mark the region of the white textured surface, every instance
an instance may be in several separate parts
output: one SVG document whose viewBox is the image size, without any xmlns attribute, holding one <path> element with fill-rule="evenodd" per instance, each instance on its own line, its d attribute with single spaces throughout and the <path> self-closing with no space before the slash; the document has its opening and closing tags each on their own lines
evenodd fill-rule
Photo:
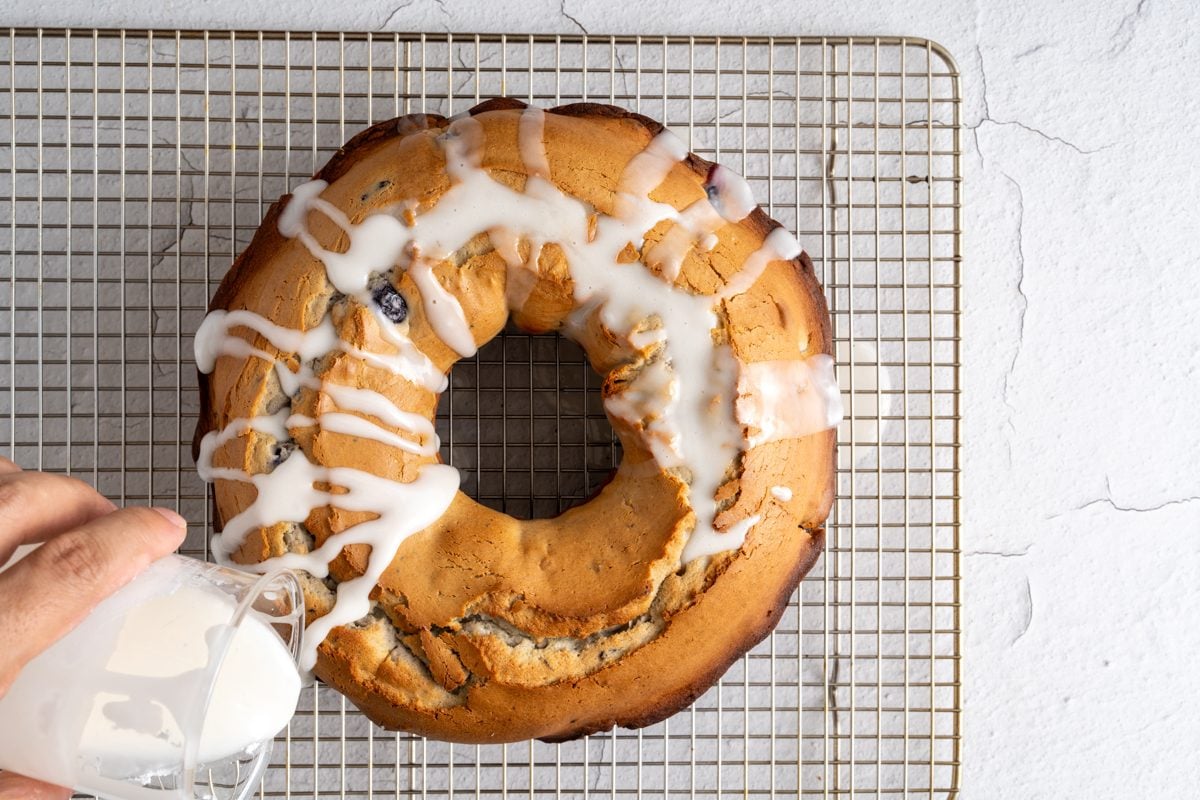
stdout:
<svg viewBox="0 0 1200 800">
<path fill-rule="evenodd" d="M 1196 315 L 1199 164 L 1195 131 L 1200 125 L 1200 9 L 1186 0 L 975 4 L 918 0 L 893 5 L 826 3 L 806 9 L 789 0 L 736 4 L 715 0 L 626 7 L 618 21 L 611 2 L 470 3 L 459 0 L 366 0 L 344 5 L 300 0 L 255 8 L 239 0 L 141 3 L 11 0 L 3 22 L 22 25 L 311 28 L 622 33 L 905 34 L 930 37 L 949 47 L 963 71 L 964 117 L 972 129 L 965 141 L 964 408 L 965 743 L 963 784 L 965 797 L 1194 797 L 1200 780 L 1200 672 L 1193 663 L 1200 650 L 1200 431 L 1193 396 L 1200 378 L 1200 322 Z"/>
</svg>

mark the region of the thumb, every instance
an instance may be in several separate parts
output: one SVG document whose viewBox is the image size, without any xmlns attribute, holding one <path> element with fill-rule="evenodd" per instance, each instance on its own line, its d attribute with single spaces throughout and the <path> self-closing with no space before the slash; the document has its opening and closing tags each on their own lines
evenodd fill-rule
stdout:
<svg viewBox="0 0 1200 800">
<path fill-rule="evenodd" d="M 71 790 L 45 783 L 10 772 L 0 772 L 0 800 L 66 800 L 71 797 Z"/>
</svg>

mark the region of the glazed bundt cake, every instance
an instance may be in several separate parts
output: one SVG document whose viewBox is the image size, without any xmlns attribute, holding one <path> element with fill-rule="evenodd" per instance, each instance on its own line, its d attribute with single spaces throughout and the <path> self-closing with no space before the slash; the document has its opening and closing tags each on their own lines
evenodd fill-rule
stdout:
<svg viewBox="0 0 1200 800">
<path fill-rule="evenodd" d="M 305 578 L 309 620 L 305 664 L 381 725 L 459 742 L 559 740 L 609 728 L 652 724 L 688 704 L 773 628 L 799 580 L 817 559 L 833 494 L 835 426 L 840 415 L 828 315 L 811 263 L 791 235 L 762 213 L 741 177 L 686 152 L 682 142 L 656 122 L 611 106 L 576 104 L 545 111 L 500 98 L 453 119 L 418 114 L 379 124 L 354 137 L 313 179 L 276 203 L 219 288 L 194 343 L 203 397 L 195 448 L 201 475 L 215 483 L 217 557 L 257 570 L 286 565 Z M 552 519 L 517 520 L 459 492 L 459 472 L 439 461 L 433 419 L 449 370 L 512 321 L 527 331 L 561 333 L 579 343 L 603 380 L 604 405 L 624 453 L 618 469 L 594 498 Z"/>
</svg>

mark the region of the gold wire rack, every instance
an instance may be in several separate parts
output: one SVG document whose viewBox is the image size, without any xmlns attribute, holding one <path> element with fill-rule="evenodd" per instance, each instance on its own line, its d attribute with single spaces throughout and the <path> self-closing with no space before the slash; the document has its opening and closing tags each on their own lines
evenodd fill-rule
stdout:
<svg viewBox="0 0 1200 800">
<path fill-rule="evenodd" d="M 11 29 L 0 33 L 0 198 L 0 317 L 0 447 L 26 467 L 74 473 L 122 503 L 174 504 L 194 523 L 184 552 L 206 556 L 210 506 L 188 451 L 197 405 L 190 341 L 216 284 L 258 225 L 267 204 L 313 173 L 349 136 L 374 121 L 421 110 L 451 115 L 486 97 L 509 94 L 543 106 L 582 100 L 616 103 L 664 121 L 698 153 L 744 173 L 770 214 L 797 233 L 817 266 L 832 312 L 849 418 L 839 432 L 838 497 L 823 559 L 794 596 L 776 631 L 685 712 L 640 731 L 621 730 L 563 744 L 452 745 L 376 729 L 337 694 L 319 685 L 308 691 L 261 784 L 261 797 L 796 797 L 946 797 L 956 794 L 960 751 L 959 338 L 961 200 L 959 76 L 951 57 L 933 42 L 906 38 L 607 37 Z M 454 370 L 440 418 L 444 457 L 464 471 L 464 489 L 483 502 L 521 516 L 548 516 L 590 494 L 618 457 L 594 378 L 577 347 L 564 340 L 509 330 Z"/>
</svg>

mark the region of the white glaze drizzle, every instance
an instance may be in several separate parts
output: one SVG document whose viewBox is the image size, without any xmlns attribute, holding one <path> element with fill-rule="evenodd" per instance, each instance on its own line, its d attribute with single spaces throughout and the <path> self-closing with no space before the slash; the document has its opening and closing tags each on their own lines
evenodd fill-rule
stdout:
<svg viewBox="0 0 1200 800">
<path fill-rule="evenodd" d="M 731 298 L 748 291 L 761 276 L 767 265 L 774 261 L 789 261 L 800 255 L 802 249 L 794 236 L 785 229 L 781 227 L 773 230 L 765 238 L 762 245 L 747 259 L 741 268 L 725 285 L 719 292 L 721 298 Z"/>
<path fill-rule="evenodd" d="M 676 222 L 659 241 L 645 252 L 647 266 L 658 268 L 666 281 L 673 284 L 677 280 L 688 252 L 695 246 L 706 252 L 711 251 L 719 241 L 715 233 L 727 224 L 740 222 L 757 207 L 748 184 L 737 174 L 718 165 L 713 167 L 706 185 L 707 196 L 696 201 L 680 212 L 670 211 L 663 218 Z M 656 177 L 645 193 L 659 185 L 676 163 L 687 154 L 683 143 L 667 131 L 663 131 L 646 151 L 631 162 L 631 167 L 661 169 L 671 155 L 682 152 L 661 175 L 653 175 L 643 183 L 634 178 L 624 189 L 628 194 L 641 194 L 639 190 Z M 758 278 L 755 272 L 754 279 L 732 293 L 744 291 Z M 646 164 L 638 163 L 646 155 Z"/>
<path fill-rule="evenodd" d="M 511 310 L 518 310 L 524 307 L 536 285 L 538 277 L 538 264 L 543 244 L 540 238 L 528 238 L 530 250 L 529 259 L 523 259 L 520 254 L 520 245 L 521 237 L 507 228 L 492 228 L 488 233 L 496 251 L 506 263 L 506 305 Z"/>
<path fill-rule="evenodd" d="M 544 240 L 540 237 L 528 238 L 530 252 L 528 259 L 522 259 L 519 250 L 520 237 L 508 229 L 501 227 L 490 231 L 493 242 L 508 265 L 506 281 L 506 300 L 508 308 L 513 311 L 522 309 L 536 286 L 539 262 Z M 551 174 L 545 143 L 545 111 L 530 105 L 520 114 L 518 130 L 518 149 L 527 173 L 527 181 L 544 182 L 543 186 L 526 187 L 526 193 L 531 187 L 536 192 L 545 193 L 550 184 Z"/>
<path fill-rule="evenodd" d="M 417 455 L 430 456 L 437 452 L 436 440 L 425 443 L 416 442 L 394 433 L 360 416 L 339 412 L 325 412 L 314 418 L 298 414 L 294 414 L 287 419 L 288 429 L 316 426 L 324 431 L 351 436 L 371 439 Z"/>
<path fill-rule="evenodd" d="M 664 181 L 673 168 L 687 156 L 687 145 L 677 136 L 668 130 L 664 129 L 652 139 L 646 148 L 632 159 L 626 167 L 621 180 L 620 191 L 633 198 L 645 198 Z"/>
<path fill-rule="evenodd" d="M 302 523 L 313 510 L 329 505 L 350 511 L 378 513 L 379 517 L 356 525 L 330 538 L 319 548 L 307 554 L 289 553 L 259 564 L 237 565 L 260 573 L 276 566 L 303 570 L 321 579 L 328 574 L 329 565 L 347 544 L 369 544 L 372 549 L 363 577 L 339 583 L 336 607 L 306 630 L 301 666 L 309 670 L 316 662 L 316 649 L 333 627 L 353 622 L 370 612 L 370 592 L 406 537 L 430 525 L 444 513 L 459 486 L 459 474 L 451 467 L 439 464 L 424 466 L 414 481 L 405 484 L 346 467 L 326 467 L 314 464 L 298 449 L 271 472 L 252 475 L 237 469 L 212 467 L 212 456 L 220 446 L 252 429 L 285 440 L 283 417 L 287 409 L 276 415 L 234 420 L 225 429 L 208 433 L 200 443 L 199 472 L 205 480 L 226 479 L 252 483 L 258 492 L 254 503 L 226 522 L 222 533 L 214 537 L 212 550 L 219 562 L 226 563 L 252 529 L 283 522 Z M 353 433 L 386 442 L 388 433 L 358 416 L 323 413 L 319 424 L 330 431 L 339 427 L 326 417 L 339 417 L 358 421 L 350 426 Z M 314 424 L 312 419 L 293 414 L 285 421 L 289 428 Z M 347 489 L 343 494 L 315 489 L 318 482 Z"/>
<path fill-rule="evenodd" d="M 537 263 L 532 257 L 529 264 L 518 267 L 509 266 L 506 281 L 506 301 L 508 308 L 515 311 L 523 309 L 537 285 L 538 275 L 536 268 Z"/>
<path fill-rule="evenodd" d="M 698 540 L 689 539 L 685 551 L 687 560 L 714 555 L 725 551 L 739 549 L 744 543 L 749 532 L 761 519 L 761 515 L 755 514 L 729 526 L 720 536 L 702 538 Z"/>
<path fill-rule="evenodd" d="M 244 358 L 247 354 L 242 345 L 250 346 L 245 340 L 230 336 L 230 329 L 237 327 L 245 327 L 255 331 L 279 350 L 296 354 L 297 358 L 303 362 L 318 358 L 337 348 L 339 340 L 331 324 L 326 320 L 309 331 L 302 331 L 278 325 L 255 313 L 243 310 L 226 311 L 218 309 L 213 311 L 206 316 L 194 337 L 194 354 L 197 365 L 201 372 L 208 374 L 214 369 L 217 358 L 222 355 L 236 355 Z M 264 359 L 273 361 L 276 357 L 258 350 Z M 230 347 L 235 348 L 238 352 L 229 352 Z"/>
<path fill-rule="evenodd" d="M 673 369 L 662 358 L 650 362 L 619 392 L 611 394 L 604 399 L 605 410 L 613 418 L 624 420 L 639 429 L 643 440 L 660 466 L 666 468 L 685 465 L 679 429 L 673 425 L 669 410 L 678 402 L 679 382 Z"/>
<path fill-rule="evenodd" d="M 252 328 L 282 351 L 315 356 L 339 348 L 429 388 L 431 363 L 397 326 L 388 325 L 371 303 L 368 286 L 373 275 L 399 266 L 408 270 L 420 291 L 431 328 L 455 352 L 470 355 L 476 348 L 461 303 L 433 277 L 432 265 L 449 257 L 480 232 L 487 232 L 505 263 L 535 279 L 541 243 L 552 240 L 562 248 L 570 271 L 577 308 L 566 328 L 577 329 L 590 314 L 637 349 L 658 349 L 622 390 L 606 399 L 607 411 L 637 427 L 660 468 L 684 467 L 696 524 L 684 548 L 683 562 L 740 546 L 760 517 L 749 516 L 720 533 L 714 529 L 715 494 L 737 452 L 762 441 L 814 432 L 841 414 L 839 397 L 826 391 L 833 367 L 818 360 L 741 365 L 726 345 L 713 344 L 717 302 L 748 290 L 771 261 L 795 258 L 800 246 L 783 229 L 776 229 L 716 296 L 703 296 L 672 288 L 689 249 L 713 249 L 720 226 L 743 219 L 755 207 L 747 184 L 728 170 L 713 170 L 707 196 L 680 212 L 648 197 L 687 154 L 682 140 L 665 130 L 629 162 L 619 182 L 611 215 L 599 215 L 591 229 L 592 208 L 558 190 L 548 179 L 543 112 L 528 109 L 519 117 L 519 150 L 529 172 L 523 193 L 509 189 L 481 168 L 483 128 L 473 117 L 456 118 L 439 138 L 452 184 L 435 205 L 404 223 L 387 211 L 354 224 L 319 195 L 328 187 L 320 180 L 298 187 L 278 220 L 282 235 L 299 238 L 324 264 L 335 289 L 373 308 L 385 339 L 398 347 L 399 354 L 365 353 L 331 337 L 332 325 L 304 333 L 286 330 L 248 312 L 214 312 L 197 335 L 197 363 L 210 371 L 219 354 L 275 358 L 228 333 L 236 324 Z M 214 548 L 223 557 L 236 550 L 249 530 L 279 522 L 302 522 L 313 509 L 328 505 L 380 515 L 332 536 L 312 554 L 287 554 L 269 561 L 324 576 L 330 562 L 347 544 L 369 543 L 373 550 L 364 576 L 339 584 L 336 609 L 308 629 L 310 660 L 329 629 L 358 619 L 370 610 L 369 594 L 405 538 L 441 517 L 458 488 L 458 472 L 441 464 L 423 466 L 412 483 L 401 483 L 356 470 L 315 465 L 297 450 L 271 473 L 252 475 L 210 464 L 218 446 L 253 429 L 285 440 L 287 427 L 315 425 L 330 431 L 369 438 L 410 452 L 433 453 L 438 444 L 428 420 L 398 409 L 384 396 L 366 390 L 320 384 L 307 367 L 291 372 L 290 383 L 322 388 L 343 411 L 357 412 L 418 437 L 415 442 L 354 413 L 326 412 L 314 419 L 297 414 L 234 420 L 222 431 L 210 433 L 201 446 L 202 476 L 254 483 L 258 499 L 227 523 Z M 306 229 L 307 213 L 319 210 L 345 232 L 350 242 L 344 254 L 324 250 Z M 638 262 L 622 263 L 617 258 L 630 245 L 642 249 L 646 233 L 664 220 L 675 224 L 646 254 L 662 270 L 662 279 Z M 521 307 L 533 281 L 507 294 L 510 308 Z M 343 488 L 344 494 L 316 490 L 317 482 Z M 520 239 L 530 242 L 530 258 L 520 258 Z M 804 407 L 803 414 L 788 408 L 789 399 Z"/>
<path fill-rule="evenodd" d="M 332 399 L 339 408 L 376 417 L 384 423 L 413 434 L 424 440 L 424 447 L 419 451 L 410 451 L 430 455 L 437 452 L 440 442 L 433 425 L 425 416 L 402 410 L 395 406 L 389 398 L 372 390 L 325 382 L 320 384 L 319 388 Z"/>
<path fill-rule="evenodd" d="M 325 250 L 307 230 L 303 230 L 299 237 L 313 255 L 323 262 L 329 280 L 338 291 L 367 303 L 369 299 L 368 284 L 373 274 L 392 270 L 408 243 L 408 229 L 400 219 L 387 214 L 371 214 L 354 226 L 341 211 L 325 200 L 314 198 L 310 205 L 323 213 L 349 235 L 349 246 L 345 252 Z"/>
<path fill-rule="evenodd" d="M 525 260 L 521 257 L 519 248 L 520 242 L 520 237 L 508 228 L 499 227 L 490 229 L 488 233 L 496 252 L 500 255 L 509 267 L 520 267 L 525 265 Z"/>
<path fill-rule="evenodd" d="M 433 363 L 431 359 L 412 342 L 405 332 L 408 324 L 396 325 L 384 317 L 378 306 L 372 303 L 368 306 L 371 310 L 383 339 L 397 348 L 396 354 L 380 354 L 363 351 L 345 343 L 340 346 L 344 351 L 374 365 L 378 366 L 436 393 L 444 391 L 448 385 L 448 377 Z"/>
<path fill-rule="evenodd" d="M 277 363 L 282 387 L 287 394 L 293 394 L 298 386 L 306 363 L 338 349 L 434 392 L 444 391 L 446 384 L 445 375 L 397 329 L 385 320 L 380 322 L 380 330 L 385 340 L 397 346 L 399 352 L 392 354 L 368 352 L 355 347 L 339 338 L 328 316 L 312 329 L 303 331 L 280 326 L 253 312 L 244 310 L 226 311 L 218 309 L 208 314 L 195 334 L 193 347 L 196 363 L 202 373 L 212 372 L 218 358 L 223 355 L 246 357 L 252 355 Z M 282 352 L 295 354 L 301 363 L 301 373 L 293 373 L 273 355 L 253 346 L 245 340 L 230 334 L 232 328 L 244 327 L 255 331 Z"/>
<path fill-rule="evenodd" d="M 412 241 L 409 228 L 398 218 L 389 214 L 372 214 L 356 226 L 334 205 L 319 197 L 329 184 L 322 180 L 314 180 L 297 187 L 277 223 L 279 232 L 286 237 L 300 239 L 311 253 L 323 263 L 330 281 L 339 292 L 352 297 L 373 310 L 384 338 L 397 347 L 409 369 L 397 372 L 437 392 L 445 389 L 444 376 L 430 365 L 429 360 L 385 318 L 380 315 L 369 298 L 369 282 L 374 274 L 391 271 Z M 419 281 L 425 311 L 436 333 L 462 356 L 474 355 L 475 349 L 461 306 L 456 299 L 439 285 L 429 269 L 412 270 L 414 281 Z M 350 245 L 344 253 L 327 250 L 320 245 L 308 230 L 305 221 L 311 210 L 319 210 L 347 234 Z M 398 209 L 411 211 L 411 203 L 400 203 Z M 383 362 L 368 356 L 364 359 L 384 367 Z"/>
<path fill-rule="evenodd" d="M 715 236 L 715 231 L 726 225 L 726 220 L 716 211 L 708 199 L 700 199 L 693 203 L 676 217 L 676 225 L 667 232 L 662 239 L 646 252 L 646 261 L 649 266 L 659 266 L 665 280 L 673 284 L 678 278 L 684 261 L 691 248 L 711 236 Z"/>
<path fill-rule="evenodd" d="M 340 292 L 366 302 L 368 293 L 368 283 L 373 273 L 390 270 L 408 243 L 405 226 L 394 216 L 383 214 L 371 215 L 355 227 L 342 211 L 319 196 L 329 185 L 324 180 L 313 180 L 296 188 L 277 222 L 277 229 L 285 238 L 299 238 L 309 251 L 324 264 L 329 281 Z M 324 249 L 309 231 L 306 222 L 309 213 L 315 210 L 321 212 L 348 235 L 349 245 L 346 251 L 338 252 Z"/>
<path fill-rule="evenodd" d="M 771 495 L 776 499 L 782 502 L 790 502 L 793 497 L 793 490 L 786 486 L 777 485 L 772 487 L 770 491 Z"/>
<path fill-rule="evenodd" d="M 302 523 L 313 510 L 326 506 L 378 514 L 377 518 L 361 522 L 327 539 L 322 546 L 307 554 L 289 553 L 261 563 L 237 566 L 261 572 L 278 567 L 303 570 L 320 579 L 328 574 L 329 565 L 346 545 L 369 544 L 372 549 L 362 576 L 338 584 L 336 603 L 329 613 L 307 626 L 300 666 L 310 670 L 315 663 L 317 648 L 332 628 L 353 622 L 371 612 L 370 593 L 407 537 L 429 526 L 444 514 L 459 487 L 459 472 L 450 466 L 439 464 L 426 465 L 412 482 L 403 483 L 346 467 L 326 467 L 311 463 L 299 449 L 269 473 L 218 476 L 252 483 L 258 492 L 254 502 L 227 522 L 222 533 L 213 538 L 213 553 L 226 564 L 251 530 L 282 522 Z M 337 494 L 314 488 L 318 482 L 347 489 Z"/>
<path fill-rule="evenodd" d="M 519 151 L 528 174 L 549 181 L 551 177 L 549 162 L 546 153 L 544 136 L 545 122 L 545 112 L 541 109 L 529 105 L 520 115 L 518 135 Z"/>
<path fill-rule="evenodd" d="M 288 439 L 286 421 L 290 411 L 286 407 L 275 414 L 256 417 L 235 419 L 222 430 L 209 432 L 201 439 L 197 461 L 197 471 L 202 480 L 210 482 L 220 479 L 242 481 L 247 476 L 244 471 L 232 468 L 214 466 L 213 457 L 217 450 L 233 439 L 250 431 L 257 431 L 271 436 L 277 440 L 284 441 Z"/>
<path fill-rule="evenodd" d="M 714 165 L 707 179 L 708 194 L 714 208 L 724 219 L 732 223 L 740 222 L 748 216 L 757 206 L 753 193 L 747 181 L 740 175 L 732 170 L 720 165 Z"/>
<path fill-rule="evenodd" d="M 767 442 L 800 437 L 836 427 L 843 417 L 841 396 L 834 371 L 834 363 L 831 355 L 815 354 L 803 360 L 781 360 L 743 364 L 738 378 L 737 416 L 749 431 L 747 441 L 751 447 Z"/>
<path fill-rule="evenodd" d="M 324 180 L 315 179 L 299 185 L 292 192 L 277 221 L 277 230 L 286 238 L 295 238 L 305 231 L 306 227 L 305 221 L 313 201 L 330 185 Z"/>
<path fill-rule="evenodd" d="M 457 298 L 444 288 L 433 273 L 433 264 L 422 259 L 418 259 L 409 267 L 408 272 L 420 292 L 423 309 L 435 333 L 453 350 L 461 356 L 466 357 L 474 355 L 476 351 L 476 345 L 463 309 Z"/>
</svg>

